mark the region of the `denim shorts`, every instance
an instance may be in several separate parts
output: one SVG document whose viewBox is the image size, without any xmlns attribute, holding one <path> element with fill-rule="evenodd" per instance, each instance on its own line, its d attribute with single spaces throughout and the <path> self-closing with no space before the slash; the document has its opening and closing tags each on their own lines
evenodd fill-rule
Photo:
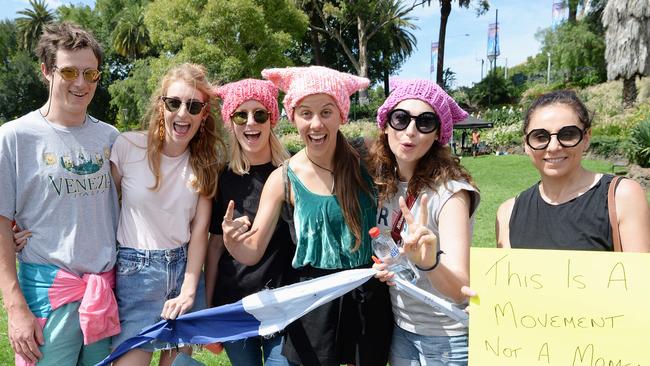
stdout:
<svg viewBox="0 0 650 366">
<path fill-rule="evenodd" d="M 116 269 L 116 294 L 118 305 L 121 329 L 121 333 L 113 338 L 113 347 L 115 348 L 124 341 L 135 336 L 144 329 L 163 319 L 160 317 L 165 301 L 179 296 L 183 281 L 187 260 L 187 245 L 178 248 L 167 250 L 145 250 L 122 247 L 118 250 Z M 206 309 L 205 288 L 203 275 L 201 275 L 197 288 L 194 304 L 190 312 Z M 146 351 L 175 348 L 176 344 L 155 341 L 139 347 Z"/>
<path fill-rule="evenodd" d="M 395 325 L 392 338 L 390 353 L 390 366 L 467 366 L 468 362 L 468 335 L 452 336 L 424 336 L 409 332 Z"/>
</svg>

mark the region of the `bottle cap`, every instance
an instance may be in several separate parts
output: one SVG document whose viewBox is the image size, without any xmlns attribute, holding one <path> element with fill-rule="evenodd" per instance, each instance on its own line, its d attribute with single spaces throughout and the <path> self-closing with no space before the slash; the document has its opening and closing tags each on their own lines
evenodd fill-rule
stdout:
<svg viewBox="0 0 650 366">
<path fill-rule="evenodd" d="M 380 231 L 378 227 L 374 227 L 370 229 L 369 232 L 370 237 L 374 239 L 380 235 Z"/>
</svg>

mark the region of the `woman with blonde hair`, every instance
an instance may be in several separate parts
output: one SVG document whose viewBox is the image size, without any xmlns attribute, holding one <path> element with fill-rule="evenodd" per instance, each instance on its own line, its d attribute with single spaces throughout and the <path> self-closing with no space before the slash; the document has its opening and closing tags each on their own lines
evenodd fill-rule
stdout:
<svg viewBox="0 0 650 366">
<path fill-rule="evenodd" d="M 229 133 L 230 159 L 228 168 L 220 174 L 217 195 L 214 199 L 208 251 L 205 271 L 208 302 L 210 306 L 218 306 L 235 302 L 265 288 L 275 288 L 292 283 L 291 259 L 294 251 L 287 222 L 280 220 L 276 225 L 262 259 L 256 265 L 246 265 L 236 260 L 229 252 L 224 250 L 221 224 L 230 199 L 235 202 L 237 216 L 247 216 L 251 221 L 255 218 L 264 184 L 269 176 L 289 155 L 271 129 L 278 123 L 279 113 L 277 100 L 278 90 L 270 81 L 245 79 L 216 88 L 215 92 L 222 102 L 221 115 Z M 282 334 L 271 337 L 252 337 L 223 344 L 232 365 L 237 366 L 273 366 L 288 365 L 286 358 L 281 355 Z"/>
<path fill-rule="evenodd" d="M 220 167 L 223 163 L 225 146 L 217 128 L 217 119 L 212 111 L 218 106 L 210 98 L 212 89 L 203 66 L 186 63 L 170 69 L 162 79 L 160 86 L 152 97 L 148 113 L 149 127 L 147 132 L 127 132 L 119 136 L 113 146 L 111 155 L 112 173 L 116 186 L 121 194 L 121 210 L 117 238 L 119 244 L 117 264 L 116 291 L 122 332 L 112 340 L 114 347 L 138 334 L 142 329 L 162 319 L 174 319 L 185 312 L 203 309 L 206 304 L 201 272 L 206 252 L 211 208 L 211 199 L 215 194 Z M 160 365 L 170 365 L 176 356 L 178 345 L 153 343 L 128 353 L 116 361 L 115 365 L 148 365 L 155 349 L 171 350 L 161 355 Z M 189 353 L 189 348 L 185 347 L 181 351 Z"/>
</svg>

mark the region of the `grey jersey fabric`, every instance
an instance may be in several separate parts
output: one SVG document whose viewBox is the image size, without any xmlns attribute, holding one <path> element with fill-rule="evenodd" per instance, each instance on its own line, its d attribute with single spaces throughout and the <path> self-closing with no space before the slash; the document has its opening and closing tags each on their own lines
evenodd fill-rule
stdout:
<svg viewBox="0 0 650 366">
<path fill-rule="evenodd" d="M 390 286 L 391 301 L 395 323 L 401 328 L 410 332 L 426 336 L 455 336 L 467 334 L 467 328 L 460 323 L 439 312 L 434 311 L 432 307 L 401 292 L 394 286 Z M 420 208 L 422 194 L 426 193 L 429 197 L 428 206 L 430 216 L 427 225 L 435 235 L 439 237 L 439 228 L 438 223 L 441 210 L 447 201 L 457 192 L 466 190 L 472 199 L 472 207 L 470 207 L 470 222 L 473 228 L 476 210 L 480 201 L 479 192 L 467 182 L 454 180 L 440 186 L 436 190 L 426 189 L 418 196 L 410 211 L 417 219 Z M 396 194 L 388 201 L 380 204 L 377 217 L 377 226 L 384 233 L 389 235 L 395 221 L 401 211 L 398 202 L 400 196 L 407 197 L 408 182 L 399 182 Z M 436 290 L 429 281 L 426 272 L 420 271 L 420 276 L 416 283 L 417 286 L 440 297 L 445 297 Z M 402 229 L 402 236 L 407 236 L 409 226 L 405 223 Z M 451 243 L 441 243 L 440 245 L 442 250 Z"/>
<path fill-rule="evenodd" d="M 0 127 L 0 215 L 16 221 L 21 228 L 31 230 L 33 234 L 28 243 L 18 256 L 20 262 L 55 265 L 77 274 L 103 272 L 114 267 L 116 252 L 115 236 L 118 214 L 117 194 L 110 174 L 110 157 L 111 145 L 119 133 L 115 128 L 107 124 L 88 117 L 82 126 L 71 128 L 56 126 L 46 121 L 37 110 Z"/>
</svg>

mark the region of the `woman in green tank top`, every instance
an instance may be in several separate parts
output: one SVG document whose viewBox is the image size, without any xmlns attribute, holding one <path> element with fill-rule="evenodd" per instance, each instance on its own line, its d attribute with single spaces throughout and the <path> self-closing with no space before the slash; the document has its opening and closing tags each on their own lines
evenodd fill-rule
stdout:
<svg viewBox="0 0 650 366">
<path fill-rule="evenodd" d="M 369 80 L 322 67 L 306 67 L 263 70 L 262 75 L 285 92 L 284 105 L 287 115 L 296 125 L 305 147 L 288 161 L 287 173 L 290 184 L 287 199 L 294 208 L 293 215 L 296 232 L 296 254 L 291 264 L 299 271 L 299 280 L 306 280 L 343 270 L 371 266 L 371 246 L 368 230 L 373 226 L 377 207 L 371 180 L 358 154 L 339 131 L 340 125 L 346 122 L 350 104 L 349 96 L 369 85 Z M 291 363 L 311 365 L 338 365 L 351 363 L 357 365 L 385 365 L 392 331 L 392 316 L 387 288 L 374 279 L 336 300 L 321 306 L 287 327 L 283 353 Z M 285 202 L 283 171 L 281 166 L 270 175 L 263 190 L 257 215 L 253 224 L 245 217 L 233 218 L 234 203 L 230 203 L 222 224 L 224 241 L 229 252 L 240 262 L 249 265 L 255 264 L 264 252 Z"/>
</svg>

